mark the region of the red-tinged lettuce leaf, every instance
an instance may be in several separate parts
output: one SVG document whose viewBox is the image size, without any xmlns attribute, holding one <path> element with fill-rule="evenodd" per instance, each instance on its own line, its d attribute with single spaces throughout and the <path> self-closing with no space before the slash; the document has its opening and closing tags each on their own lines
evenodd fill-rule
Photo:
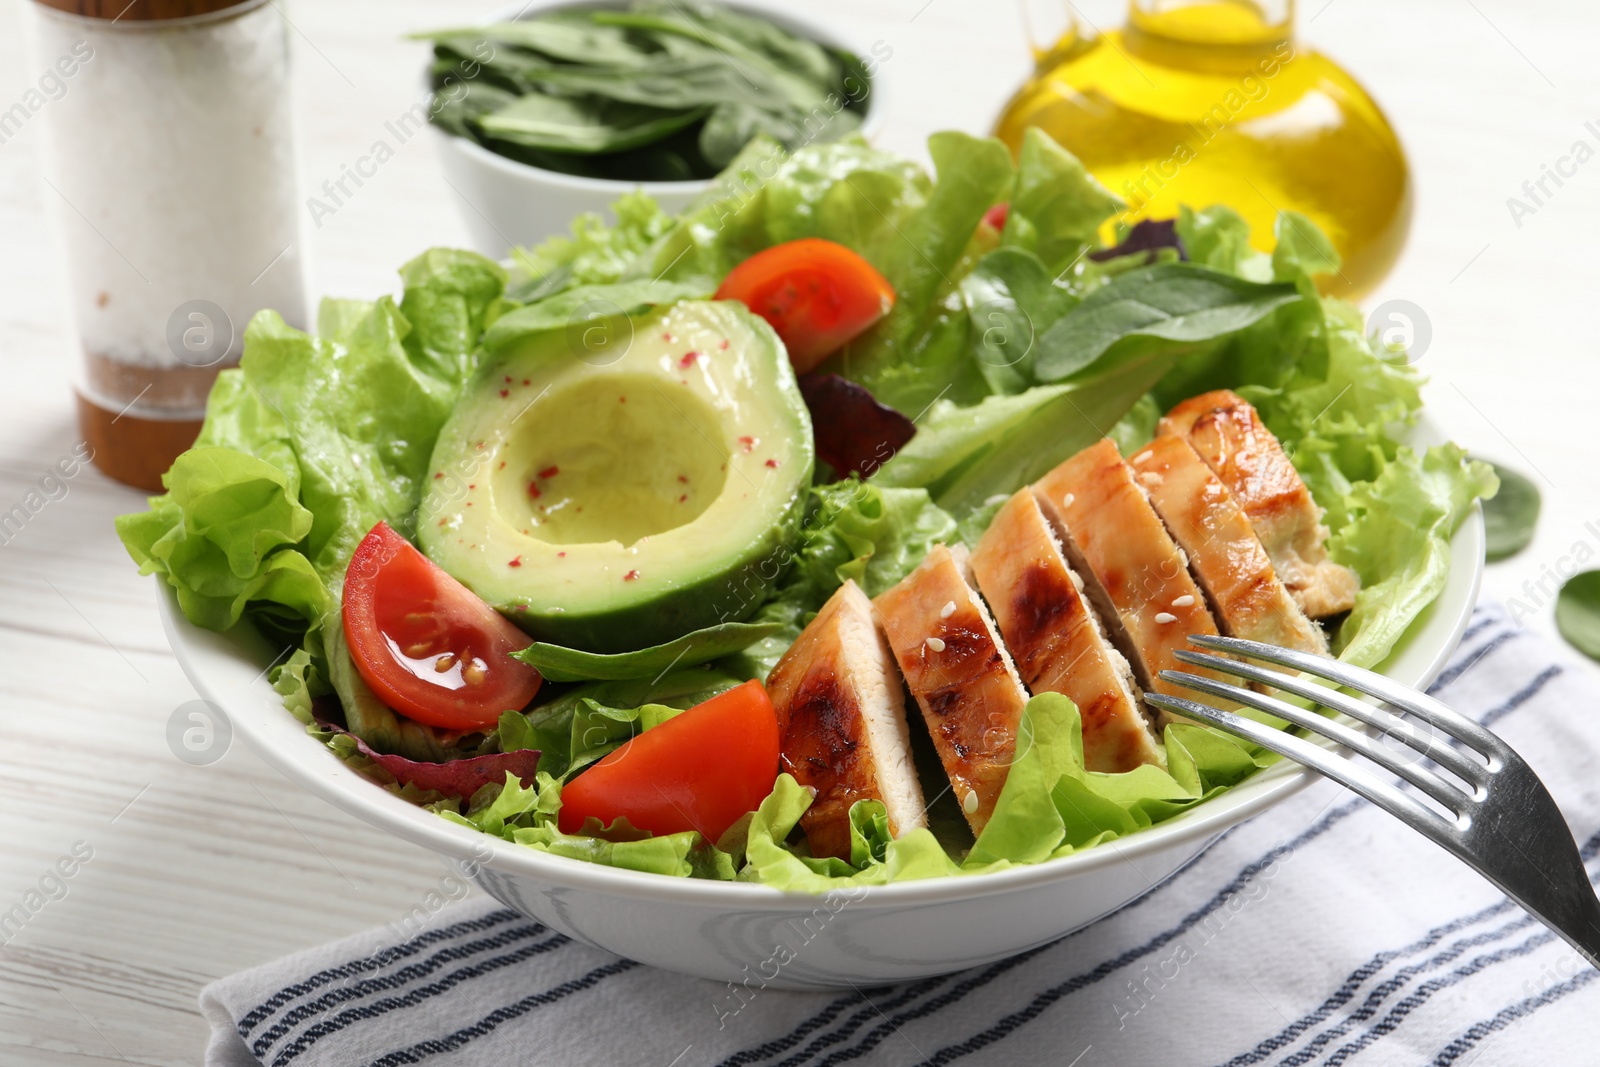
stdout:
<svg viewBox="0 0 1600 1067">
<path fill-rule="evenodd" d="M 895 455 L 917 433 L 914 424 L 897 410 L 879 403 L 867 389 L 836 374 L 809 373 L 798 377 L 799 388 L 811 412 L 817 457 L 830 464 L 836 481 L 855 471 L 865 479 Z"/>
<path fill-rule="evenodd" d="M 487 783 L 503 783 L 509 771 L 529 787 L 534 781 L 540 754 L 539 750 L 522 750 L 467 757 L 440 763 L 418 761 L 375 750 L 358 737 L 337 724 L 318 716 L 317 723 L 325 729 L 350 738 L 359 752 L 391 775 L 401 784 L 466 799 Z"/>
<path fill-rule="evenodd" d="M 1189 256 L 1177 229 L 1177 218 L 1156 220 L 1150 219 L 1141 220 L 1132 227 L 1121 242 L 1113 247 L 1092 252 L 1087 257 L 1100 263 L 1135 253 L 1152 253 L 1161 249 L 1175 249 L 1180 261 L 1187 261 Z"/>
</svg>

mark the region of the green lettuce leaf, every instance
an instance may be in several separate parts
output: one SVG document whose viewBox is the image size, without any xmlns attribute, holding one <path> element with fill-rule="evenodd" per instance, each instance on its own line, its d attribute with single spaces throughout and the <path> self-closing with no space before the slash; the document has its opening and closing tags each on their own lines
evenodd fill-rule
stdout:
<svg viewBox="0 0 1600 1067">
<path fill-rule="evenodd" d="M 1172 365 L 1172 356 L 1154 355 L 1124 363 L 1105 373 L 1072 383 L 1038 386 L 1012 396 L 992 396 L 970 407 L 943 401 L 935 404 L 919 423 L 917 435 L 874 475 L 874 482 L 888 486 L 925 488 L 937 504 L 961 518 L 996 496 L 1005 496 L 1043 475 L 1060 462 L 1112 431 L 1133 405 L 1156 384 Z"/>
<path fill-rule="evenodd" d="M 1363 581 L 1355 606 L 1339 631 L 1340 657 L 1359 666 L 1373 667 L 1380 663 L 1407 629 L 1443 589 L 1448 576 L 1451 538 L 1476 499 L 1495 495 L 1499 483 L 1490 465 L 1470 459 L 1461 448 L 1449 443 L 1419 452 L 1402 447 L 1373 480 L 1353 485 L 1345 505 L 1349 517 L 1331 538 L 1330 553 L 1334 559 L 1354 569 Z"/>
<path fill-rule="evenodd" d="M 657 677 L 676 667 L 692 667 L 739 651 L 780 631 L 783 627 L 777 622 L 733 622 L 703 628 L 659 645 L 626 653 L 596 654 L 539 641 L 512 656 L 536 668 L 548 682 L 571 682 L 597 680 L 618 680 Z"/>
<path fill-rule="evenodd" d="M 402 267 L 405 290 L 399 305 L 388 297 L 369 303 L 339 302 L 319 317 L 336 336 L 319 338 L 291 328 L 275 312 L 261 311 L 247 327 L 241 365 L 219 376 L 196 447 L 179 458 L 164 479 L 168 494 L 152 499 L 150 511 L 118 519 L 118 534 L 143 571 L 158 574 L 174 589 L 186 616 L 199 625 L 222 630 L 251 615 L 273 632 L 305 641 L 310 661 L 339 694 L 351 729 L 376 748 L 420 759 L 438 759 L 456 739 L 398 718 L 368 691 L 349 662 L 337 613 L 347 564 L 358 543 L 379 520 L 409 536 L 435 438 L 476 361 L 478 338 L 501 310 L 505 271 L 476 254 L 436 248 Z"/>
<path fill-rule="evenodd" d="M 1009 197 L 1010 208 L 1002 241 L 1007 247 L 1022 247 L 1035 254 L 1053 275 L 1061 273 L 1067 265 L 1098 244 L 1096 234 L 1104 222 L 1126 205 L 1089 175 L 1083 164 L 1036 126 L 1026 129 L 1018 160 L 1015 182 Z"/>
<path fill-rule="evenodd" d="M 592 321 L 636 314 L 656 305 L 672 304 L 678 300 L 711 296 L 712 288 L 699 283 L 635 280 L 606 285 L 587 285 L 563 291 L 512 311 L 497 320 L 482 338 L 482 350 L 492 353 L 530 335 L 555 330 L 581 331 L 584 324 Z"/>
<path fill-rule="evenodd" d="M 580 767 L 606 754 L 641 730 L 669 717 L 662 709 L 685 710 L 738 684 L 742 680 L 719 670 L 703 669 L 676 669 L 658 677 L 596 682 L 572 688 L 553 700 L 527 712 L 506 711 L 497 726 L 501 750 L 537 749 L 541 752 L 540 770 L 563 780 Z"/>
<path fill-rule="evenodd" d="M 472 798 L 471 806 L 464 815 L 452 801 L 435 805 L 432 809 L 444 819 L 550 854 L 619 868 L 678 877 L 697 877 L 731 880 L 735 874 L 732 858 L 693 831 L 627 840 L 610 840 L 600 837 L 562 834 L 556 823 L 560 805 L 560 781 L 540 770 L 534 787 L 525 787 L 509 772 L 503 785 L 488 785 Z"/>
</svg>

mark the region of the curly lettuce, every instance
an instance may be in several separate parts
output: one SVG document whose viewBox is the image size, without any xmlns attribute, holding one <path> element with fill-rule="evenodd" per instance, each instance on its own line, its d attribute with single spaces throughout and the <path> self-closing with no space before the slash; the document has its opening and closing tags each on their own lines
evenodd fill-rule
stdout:
<svg viewBox="0 0 1600 1067">
<path fill-rule="evenodd" d="M 516 253 L 510 271 L 472 254 L 436 248 L 402 267 L 401 299 L 324 301 L 315 335 L 292 329 L 270 311 L 250 323 L 242 366 L 220 375 L 199 442 L 176 462 L 147 512 L 118 519 L 118 532 L 140 568 L 165 580 L 192 622 L 218 630 L 247 621 L 295 649 L 271 677 L 290 711 L 309 724 L 317 701 L 336 694 L 350 731 L 376 750 L 427 760 L 535 748 L 543 752 L 536 779 L 488 783 L 467 802 L 426 799 L 442 817 L 553 854 L 670 875 L 751 880 L 798 892 L 991 870 L 1082 850 L 1168 819 L 1252 774 L 1266 757 L 1208 728 L 1175 723 L 1164 731 L 1167 766 L 1108 776 L 1083 769 L 1079 714 L 1066 698 L 1042 694 L 1027 705 L 1023 743 L 988 827 L 975 841 L 946 796 L 931 807 L 930 828 L 890 841 L 881 804 L 855 805 L 850 859 L 811 857 L 795 829 L 811 795 L 783 775 L 759 810 L 717 843 L 690 833 L 627 840 L 560 833 L 560 783 L 630 738 L 743 678 L 764 677 L 815 611 L 847 579 L 875 596 L 909 572 L 935 543 L 975 539 L 1000 499 L 1108 433 L 1125 452 L 1150 438 L 1161 410 L 1208 388 L 1234 388 L 1256 405 L 1326 512 L 1332 556 L 1359 572 L 1363 591 L 1336 636 L 1339 654 L 1358 665 L 1381 663 L 1447 581 L 1450 538 L 1476 501 L 1495 492 L 1494 473 L 1450 445 L 1418 450 L 1406 442 L 1420 406 L 1420 380 L 1401 354 L 1373 345 L 1354 306 L 1319 296 L 1315 276 L 1339 270 L 1331 244 L 1306 218 L 1284 213 L 1272 255 L 1252 250 L 1244 220 L 1223 205 L 1181 212 L 1171 243 L 1102 249 L 1096 234 L 1123 206 L 1048 136 L 1030 130 L 1015 162 L 998 142 L 945 132 L 929 140 L 933 171 L 853 138 L 786 151 L 762 137 L 751 141 L 697 204 L 673 217 L 637 193 L 614 205 L 615 222 L 584 215 L 568 236 Z M 730 269 L 755 252 L 798 237 L 826 237 L 856 250 L 888 277 L 899 296 L 892 313 L 825 364 L 915 420 L 918 433 L 870 479 L 814 486 L 808 515 L 775 589 L 750 620 L 763 637 L 700 668 L 644 672 L 660 649 L 600 664 L 547 649 L 577 678 L 603 673 L 623 679 L 547 687 L 541 706 L 506 714 L 490 735 L 451 736 L 396 716 L 365 687 L 347 654 L 337 614 L 345 569 L 357 543 L 379 519 L 409 534 L 436 434 L 484 352 L 527 325 L 558 323 L 591 298 L 630 308 L 711 294 Z M 944 792 L 935 759 L 918 753 L 929 797 Z M 987 221 L 1000 202 L 1009 205 L 1001 229 Z"/>
</svg>

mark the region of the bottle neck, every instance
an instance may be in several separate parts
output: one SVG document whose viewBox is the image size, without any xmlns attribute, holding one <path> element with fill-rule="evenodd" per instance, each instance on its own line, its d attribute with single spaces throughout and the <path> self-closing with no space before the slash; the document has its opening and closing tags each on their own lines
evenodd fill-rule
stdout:
<svg viewBox="0 0 1600 1067">
<path fill-rule="evenodd" d="M 1129 35 L 1145 39 L 1153 48 L 1210 46 L 1228 50 L 1270 49 L 1289 39 L 1293 31 L 1294 0 L 1130 0 Z"/>
</svg>

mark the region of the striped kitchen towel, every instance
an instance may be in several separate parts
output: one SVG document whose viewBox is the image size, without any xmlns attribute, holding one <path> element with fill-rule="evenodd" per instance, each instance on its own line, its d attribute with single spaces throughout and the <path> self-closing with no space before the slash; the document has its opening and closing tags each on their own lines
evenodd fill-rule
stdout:
<svg viewBox="0 0 1600 1067">
<path fill-rule="evenodd" d="M 426 931 L 403 940 L 387 929 L 328 945 L 218 981 L 203 991 L 200 1004 L 214 1029 L 207 1064 L 315 1067 L 416 1064 L 646 1064 L 664 1067 L 949 1063 L 1238 1067 L 1255 1064 L 1600 1064 L 1600 984 L 1568 947 L 1467 868 L 1367 803 L 1324 781 L 1224 836 L 1200 858 L 1124 909 L 1059 942 L 971 971 L 889 987 L 834 993 L 761 992 L 735 1015 L 724 1012 L 725 984 L 666 974 L 579 944 L 484 899 L 445 908 Z M 1591 669 L 1514 626 L 1502 610 L 1481 608 L 1454 660 L 1433 688 L 1445 701 L 1500 731 L 1539 772 L 1567 814 L 1593 871 L 1600 873 L 1600 739 L 1596 735 L 1600 687 Z"/>
</svg>

